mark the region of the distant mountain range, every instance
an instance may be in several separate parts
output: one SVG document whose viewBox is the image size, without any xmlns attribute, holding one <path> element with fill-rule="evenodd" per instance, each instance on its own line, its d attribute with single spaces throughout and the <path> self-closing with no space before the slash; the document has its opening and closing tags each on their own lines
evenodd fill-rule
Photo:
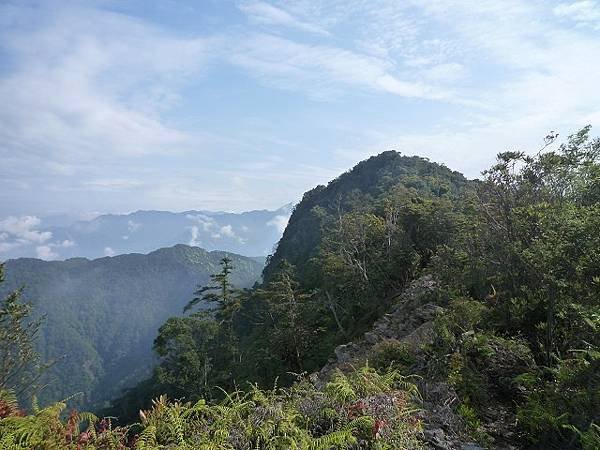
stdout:
<svg viewBox="0 0 600 450">
<path fill-rule="evenodd" d="M 200 248 L 178 245 L 146 254 L 129 254 L 92 260 L 75 258 L 64 261 L 45 261 L 27 258 L 6 261 L 6 281 L 0 285 L 0 299 L 13 289 L 24 286 L 23 297 L 34 305 L 35 314 L 46 316 L 37 344 L 44 361 L 58 360 L 45 381 L 49 384 L 41 393 L 41 403 L 58 400 L 74 394 L 84 393 L 74 401 L 87 408 L 104 405 L 124 388 L 148 376 L 155 357 L 151 347 L 159 328 L 169 317 L 181 315 L 183 307 L 192 299 L 196 286 L 208 283 L 210 274 L 220 271 L 220 261 L 226 254 L 233 260 L 232 282 L 239 287 L 250 287 L 260 279 L 264 261 L 219 251 L 208 252 Z"/>
<path fill-rule="evenodd" d="M 240 213 L 201 211 L 170 212 L 164 211 L 140 211 L 123 215 L 102 215 L 91 220 L 70 223 L 62 217 L 39 218 L 31 216 L 6 218 L 0 221 L 0 260 L 22 257 L 35 257 L 47 260 L 65 259 L 75 257 L 95 258 L 128 253 L 147 253 L 160 248 L 181 244 L 200 247 L 209 250 L 223 250 L 247 256 L 265 256 L 272 253 L 274 246 L 281 236 L 292 210 L 292 203 L 275 210 L 258 210 Z"/>
</svg>

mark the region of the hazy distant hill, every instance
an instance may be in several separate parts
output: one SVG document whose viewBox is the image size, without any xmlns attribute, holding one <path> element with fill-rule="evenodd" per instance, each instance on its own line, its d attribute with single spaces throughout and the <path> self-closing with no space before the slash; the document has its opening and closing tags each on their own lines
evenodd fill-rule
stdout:
<svg viewBox="0 0 600 450">
<path fill-rule="evenodd" d="M 42 400 L 56 400 L 80 392 L 85 394 L 81 401 L 87 406 L 98 405 L 114 396 L 125 386 L 136 382 L 148 373 L 153 361 L 152 344 L 159 326 L 170 316 L 181 315 L 183 306 L 192 298 L 196 285 L 208 283 L 209 275 L 220 270 L 219 262 L 226 253 L 219 251 L 208 252 L 202 249 L 183 245 L 178 245 L 146 254 L 130 254 L 91 260 L 80 258 L 52 262 L 26 258 L 10 260 L 6 263 L 6 282 L 2 287 L 2 294 L 24 284 L 24 299 L 34 303 L 36 313 L 46 315 L 46 321 L 40 337 L 39 347 L 45 360 L 61 358 L 51 373 L 59 382 L 52 382 L 43 393 Z M 234 269 L 231 280 L 239 287 L 249 287 L 260 278 L 262 264 L 254 259 L 229 253 Z"/>
<path fill-rule="evenodd" d="M 273 211 L 261 210 L 239 213 L 200 211 L 188 211 L 176 213 L 164 211 L 139 211 L 124 215 L 102 215 L 92 220 L 69 223 L 62 217 L 35 218 L 29 217 L 0 220 L 0 260 L 21 257 L 40 257 L 44 259 L 63 259 L 75 257 L 95 258 L 135 252 L 145 253 L 161 248 L 179 244 L 185 244 L 212 250 L 222 250 L 250 256 L 267 256 L 281 236 L 291 210 L 291 204 Z"/>
</svg>

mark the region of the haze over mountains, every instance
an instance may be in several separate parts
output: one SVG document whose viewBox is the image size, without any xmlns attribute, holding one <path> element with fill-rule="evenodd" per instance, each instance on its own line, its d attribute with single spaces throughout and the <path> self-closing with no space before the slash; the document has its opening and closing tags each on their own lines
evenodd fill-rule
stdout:
<svg viewBox="0 0 600 450">
<path fill-rule="evenodd" d="M 276 210 L 259 210 L 237 213 L 192 210 L 181 212 L 158 211 L 152 210 L 120 215 L 115 214 L 101 215 L 91 220 L 70 222 L 62 217 L 38 218 L 34 216 L 0 218 L 0 260 L 22 257 L 35 257 L 47 260 L 65 259 L 75 257 L 95 258 L 130 253 L 147 253 L 160 248 L 183 244 L 211 250 L 227 251 L 247 256 L 265 256 L 271 253 L 287 222 L 293 205 L 287 204 Z"/>
<path fill-rule="evenodd" d="M 181 315 L 183 307 L 190 301 L 197 286 L 208 284 L 210 275 L 219 270 L 219 262 L 226 255 L 232 259 L 233 270 L 231 279 L 235 286 L 242 288 L 250 287 L 260 279 L 263 264 L 255 259 L 220 251 L 208 251 L 182 244 L 144 254 L 131 254 L 95 259 L 73 258 L 66 261 L 42 261 L 38 259 L 20 258 L 6 262 L 6 280 L 0 287 L 0 299 L 12 290 L 24 286 L 23 299 L 33 304 L 36 315 L 46 316 L 38 342 L 38 348 L 45 361 L 57 361 L 44 381 L 48 384 L 40 393 L 41 402 L 54 401 L 79 393 L 84 394 L 73 401 L 87 407 L 97 406 L 119 394 L 121 390 L 147 376 L 155 360 L 152 344 L 160 325 L 172 316 Z"/>
<path fill-rule="evenodd" d="M 101 215 L 90 220 L 72 221 L 67 215 L 10 217 L 0 220 L 0 261 L 6 261 L 6 282 L 2 287 L 0 295 L 23 286 L 23 297 L 34 305 L 36 313 L 47 318 L 37 346 L 46 361 L 56 360 L 41 396 L 43 401 L 53 401 L 80 391 L 84 395 L 77 401 L 84 406 L 99 406 L 119 393 L 122 389 L 146 376 L 154 361 L 152 343 L 160 326 L 167 318 L 181 314 L 183 306 L 190 300 L 197 285 L 207 284 L 210 275 L 218 270 L 220 259 L 227 253 L 234 261 L 233 281 L 237 287 L 250 287 L 260 278 L 265 256 L 272 252 L 288 221 L 293 205 L 287 204 L 276 210 L 257 210 L 239 213 L 197 210 L 178 212 L 149 210 L 130 213 Z M 68 380 L 66 390 L 56 380 Z"/>
</svg>

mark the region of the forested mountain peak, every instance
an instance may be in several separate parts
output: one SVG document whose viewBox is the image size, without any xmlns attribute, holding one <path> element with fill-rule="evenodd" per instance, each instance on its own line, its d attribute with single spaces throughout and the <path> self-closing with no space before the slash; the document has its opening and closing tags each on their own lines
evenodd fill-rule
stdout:
<svg viewBox="0 0 600 450">
<path fill-rule="evenodd" d="M 337 177 L 326 185 L 319 185 L 305 193 L 301 201 L 295 206 L 285 231 L 267 265 L 264 272 L 266 279 L 270 276 L 278 265 L 284 259 L 296 266 L 298 270 L 303 270 L 304 264 L 312 257 L 320 241 L 324 215 L 339 215 L 351 210 L 375 208 L 393 191 L 403 187 L 405 195 L 415 194 L 438 197 L 451 197 L 458 194 L 471 183 L 460 173 L 422 157 L 416 156 L 406 156 L 396 151 L 389 150 L 360 162 L 353 168 Z"/>
</svg>

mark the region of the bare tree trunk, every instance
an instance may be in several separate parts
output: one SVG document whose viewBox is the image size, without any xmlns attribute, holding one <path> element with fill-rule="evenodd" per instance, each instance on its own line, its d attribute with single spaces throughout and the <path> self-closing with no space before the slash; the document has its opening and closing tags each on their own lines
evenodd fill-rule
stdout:
<svg viewBox="0 0 600 450">
<path fill-rule="evenodd" d="M 331 296 L 327 290 L 325 290 L 325 293 L 327 297 L 328 301 L 327 305 L 331 311 L 338 327 L 338 328 L 343 335 L 346 336 L 346 332 L 341 323 L 338 317 L 337 312 L 335 308 L 335 304 Z"/>
</svg>

